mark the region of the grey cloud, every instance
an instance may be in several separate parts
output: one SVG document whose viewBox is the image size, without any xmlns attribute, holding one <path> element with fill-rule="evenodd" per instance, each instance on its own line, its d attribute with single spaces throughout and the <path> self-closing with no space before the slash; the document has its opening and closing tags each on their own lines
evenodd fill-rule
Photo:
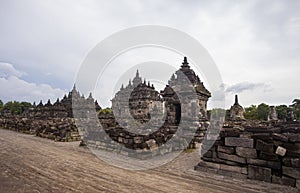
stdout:
<svg viewBox="0 0 300 193">
<path fill-rule="evenodd" d="M 11 65 L 13 64 L 0 62 L 0 77 L 6 77 L 13 76 L 20 77 L 24 75 L 26 75 L 26 73 L 18 70 L 13 67 L 15 66 Z"/>
<path fill-rule="evenodd" d="M 228 93 L 240 93 L 245 91 L 249 91 L 257 89 L 263 89 L 265 91 L 269 91 L 271 90 L 271 86 L 267 84 L 263 83 L 256 83 L 246 82 L 243 82 L 228 86 L 227 85 L 225 91 Z"/>
</svg>

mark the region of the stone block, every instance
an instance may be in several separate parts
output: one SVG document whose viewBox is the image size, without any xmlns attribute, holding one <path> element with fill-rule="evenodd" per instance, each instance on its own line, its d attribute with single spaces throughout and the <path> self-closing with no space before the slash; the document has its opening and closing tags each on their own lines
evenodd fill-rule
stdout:
<svg viewBox="0 0 300 193">
<path fill-rule="evenodd" d="M 242 157 L 240 157 L 236 155 L 230 155 L 225 153 L 219 152 L 218 153 L 218 158 L 231 161 L 243 164 L 246 164 L 246 159 Z"/>
<path fill-rule="evenodd" d="M 158 146 L 155 140 L 153 139 L 148 139 L 150 140 L 146 141 L 146 143 L 148 147 L 148 148 L 153 149 L 159 148 L 158 147 Z"/>
<path fill-rule="evenodd" d="M 282 169 L 281 168 L 281 162 L 277 161 L 278 162 L 274 161 L 269 161 L 257 159 L 253 159 L 249 158 L 251 159 L 247 159 L 247 164 L 249 164 L 259 166 L 266 167 L 278 170 Z"/>
<path fill-rule="evenodd" d="M 252 165 L 248 165 L 248 177 L 249 179 L 253 179 L 267 182 L 271 182 L 271 170 L 270 168 L 266 168 Z"/>
<path fill-rule="evenodd" d="M 284 142 L 288 142 L 288 137 L 282 134 L 274 133 L 272 135 L 273 139 L 278 140 Z"/>
<path fill-rule="evenodd" d="M 253 139 L 247 138 L 231 137 L 226 137 L 225 140 L 225 145 L 228 146 L 233 146 L 237 147 L 236 146 L 240 147 L 253 148 Z"/>
<path fill-rule="evenodd" d="M 241 157 L 250 158 L 257 158 L 257 154 L 256 149 L 252 148 L 236 147 L 236 154 Z"/>
<path fill-rule="evenodd" d="M 273 175 L 272 178 L 272 183 L 283 185 L 285 185 L 295 187 L 296 183 L 296 180 L 295 179 L 284 176 L 281 177 Z"/>
<path fill-rule="evenodd" d="M 226 129 L 220 132 L 220 136 L 223 137 L 239 137 L 239 135 L 240 131 L 238 129 L 234 128 L 226 128 Z"/>
<path fill-rule="evenodd" d="M 134 139 L 134 143 L 139 144 L 143 142 L 143 140 L 144 142 L 143 137 L 142 137 L 136 136 L 138 137 L 134 137 L 133 141 Z"/>
<path fill-rule="evenodd" d="M 300 158 L 291 158 L 291 166 L 293 167 L 300 168 Z"/>
<path fill-rule="evenodd" d="M 300 189 L 300 180 L 296 180 L 296 188 L 299 189 Z"/>
<path fill-rule="evenodd" d="M 288 152 L 300 153 L 300 143 L 284 143 L 282 146 L 287 149 L 287 153 Z"/>
<path fill-rule="evenodd" d="M 279 160 L 278 155 L 277 155 L 274 153 L 270 153 L 261 151 L 259 154 L 259 158 L 264 160 L 277 161 Z"/>
<path fill-rule="evenodd" d="M 198 163 L 199 166 L 212 168 L 216 169 L 220 169 L 220 166 L 221 164 L 211 162 L 201 161 Z"/>
<path fill-rule="evenodd" d="M 270 153 L 274 153 L 274 150 L 273 143 L 267 143 L 264 141 L 259 139 L 257 140 L 256 141 L 256 148 L 257 150 L 266 152 Z"/>
<path fill-rule="evenodd" d="M 292 177 L 298 180 L 300 180 L 300 168 L 296 168 L 283 166 L 282 169 L 282 171 L 284 175 Z"/>
<path fill-rule="evenodd" d="M 234 148 L 233 147 L 219 146 L 218 145 L 217 151 L 220 152 L 226 153 L 229 154 L 234 154 Z"/>
<path fill-rule="evenodd" d="M 278 146 L 275 153 L 278 155 L 283 157 L 283 155 L 284 157 L 286 153 L 286 149 L 284 147 Z"/>
<path fill-rule="evenodd" d="M 227 165 L 223 164 L 220 164 L 220 169 L 226 171 L 234 172 L 243 174 L 247 174 L 248 172 L 247 173 L 247 169 L 246 167 L 234 166 Z"/>
<path fill-rule="evenodd" d="M 227 176 L 240 179 L 247 179 L 247 175 L 245 174 L 234 172 L 223 170 L 221 169 L 217 171 L 217 174 L 225 176 Z"/>
<path fill-rule="evenodd" d="M 297 143 L 299 143 L 300 141 L 300 133 L 288 133 L 284 135 L 288 135 L 287 136 L 290 142 Z"/>
<path fill-rule="evenodd" d="M 203 157 L 210 158 L 214 157 L 213 156 L 212 150 L 211 152 L 210 150 L 206 152 L 203 154 Z"/>
<path fill-rule="evenodd" d="M 252 134 L 251 138 L 252 138 L 257 140 L 258 139 L 262 140 L 266 142 L 271 142 L 272 141 L 272 137 L 271 137 L 270 133 L 255 133 L 253 134 Z"/>
<path fill-rule="evenodd" d="M 240 166 L 240 163 L 235 162 L 227 160 L 219 159 L 220 158 L 215 158 L 214 160 L 215 162 L 224 164 L 234 166 Z"/>
</svg>

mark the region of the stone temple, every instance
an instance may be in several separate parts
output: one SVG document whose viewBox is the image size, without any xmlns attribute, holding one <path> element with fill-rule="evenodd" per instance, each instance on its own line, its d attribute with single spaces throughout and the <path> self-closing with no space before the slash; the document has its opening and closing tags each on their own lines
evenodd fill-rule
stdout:
<svg viewBox="0 0 300 193">
<path fill-rule="evenodd" d="M 196 112 L 199 114 L 199 120 L 207 119 L 207 102 L 211 94 L 204 86 L 200 79 L 190 67 L 186 57 L 185 57 L 180 69 L 175 72 L 171 77 L 168 83 L 163 90 L 159 92 L 155 90 L 153 84 L 147 83 L 146 80 L 142 81 L 142 77 L 140 77 L 138 70 L 135 76 L 131 82 L 130 79 L 128 85 L 124 87 L 123 85 L 112 100 L 112 109 L 115 116 L 126 119 L 126 117 L 130 115 L 140 122 L 145 123 L 151 119 L 150 112 L 149 114 L 150 109 L 154 109 L 158 111 L 163 111 L 167 112 L 166 120 L 170 125 L 174 125 L 179 124 L 181 117 L 181 108 L 180 101 L 176 93 L 172 88 L 175 88 L 184 85 L 193 87 L 198 99 L 200 108 L 200 112 Z M 186 80 L 186 84 L 182 82 Z M 185 78 L 181 77 L 185 75 Z M 164 103 L 164 106 L 160 105 Z"/>
<path fill-rule="evenodd" d="M 165 87 L 162 91 L 158 92 L 152 84 L 143 79 L 137 70 L 135 77 L 125 86 L 123 84 L 120 89 L 111 101 L 112 105 L 113 116 L 109 117 L 106 115 L 100 115 L 100 119 L 105 127 L 106 133 L 115 133 L 109 137 L 120 143 L 123 142 L 126 147 L 135 149 L 147 147 L 149 148 L 156 147 L 155 145 L 147 146 L 150 139 L 152 144 L 163 144 L 169 140 L 175 134 L 180 124 L 184 129 L 187 142 L 190 135 L 195 135 L 191 143 L 195 146 L 195 142 L 201 142 L 207 129 L 207 124 L 201 124 L 207 120 L 207 102 L 211 94 L 205 87 L 200 79 L 190 67 L 186 57 L 184 57 L 181 67 L 173 74 Z M 144 124 L 150 122 L 152 123 L 150 127 L 157 126 L 161 129 L 149 135 L 145 135 L 137 136 L 133 133 L 127 132 L 123 127 L 131 128 L 135 126 L 134 121 Z M 180 98 L 177 94 L 178 89 L 185 97 Z M 136 137 L 140 137 L 141 140 L 134 140 Z M 194 98 L 185 96 L 191 96 L 191 91 Z M 139 142 L 134 145 L 135 141 Z M 131 118 L 133 117 L 135 121 Z M 133 142 L 132 144 L 127 144 Z"/>
<path fill-rule="evenodd" d="M 238 99 L 238 95 L 235 95 L 235 102 L 233 106 L 231 106 L 230 111 L 230 119 L 232 120 L 236 120 L 241 119 L 241 120 L 245 119 L 244 116 L 244 108 L 239 104 Z"/>
</svg>

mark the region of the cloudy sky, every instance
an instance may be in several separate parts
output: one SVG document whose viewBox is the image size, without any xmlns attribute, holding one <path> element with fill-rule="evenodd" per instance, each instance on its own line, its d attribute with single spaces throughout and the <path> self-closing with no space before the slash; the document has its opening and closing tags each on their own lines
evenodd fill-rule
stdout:
<svg viewBox="0 0 300 193">
<path fill-rule="evenodd" d="M 300 98 L 300 11 L 300 1 L 270 1 L 196 1 L 162 0 L 144 1 L 127 0 L 97 1 L 87 0 L 83 1 L 65 0 L 61 1 L 45 0 L 41 1 L 27 0 L 22 1 L 12 0 L 0 0 L 0 98 L 5 102 L 12 100 L 28 101 L 32 102 L 41 100 L 45 102 L 49 98 L 53 101 L 58 97 L 60 98 L 72 88 L 81 64 L 87 55 L 99 42 L 113 33 L 130 27 L 142 25 L 159 25 L 171 27 L 187 33 L 196 39 L 206 48 L 216 64 L 222 76 L 223 85 L 226 95 L 226 108 L 231 106 L 234 94 L 239 94 L 240 103 L 245 106 L 264 102 L 272 105 L 283 104 L 290 104 L 294 98 Z M 100 96 L 95 96 L 103 106 L 110 103 Z M 108 101 L 108 93 L 103 93 Z M 178 60 L 179 67 L 182 60 Z M 120 69 L 116 67 L 116 72 Z"/>
</svg>

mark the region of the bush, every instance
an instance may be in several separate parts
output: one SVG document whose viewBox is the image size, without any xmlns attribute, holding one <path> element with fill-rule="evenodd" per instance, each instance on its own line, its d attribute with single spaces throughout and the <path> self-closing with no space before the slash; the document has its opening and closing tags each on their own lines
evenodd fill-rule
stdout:
<svg viewBox="0 0 300 193">
<path fill-rule="evenodd" d="M 100 113 L 98 114 L 112 114 L 112 110 L 111 109 L 107 107 L 108 108 L 102 109 L 98 112 Z"/>
</svg>

